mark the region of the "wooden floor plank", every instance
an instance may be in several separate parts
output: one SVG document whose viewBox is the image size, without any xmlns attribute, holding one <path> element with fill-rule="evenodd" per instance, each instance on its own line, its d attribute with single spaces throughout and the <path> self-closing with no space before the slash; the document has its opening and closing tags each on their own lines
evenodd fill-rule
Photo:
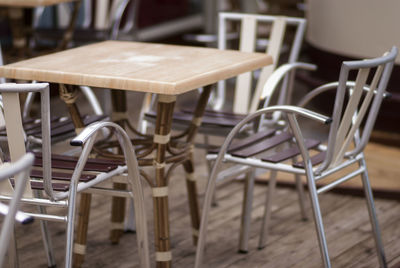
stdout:
<svg viewBox="0 0 400 268">
<path fill-rule="evenodd" d="M 259 230 L 263 213 L 263 206 L 268 185 L 256 185 L 255 190 L 248 254 L 237 254 L 243 183 L 235 181 L 218 188 L 219 205 L 212 208 L 204 267 L 322 267 L 313 221 L 300 221 L 297 193 L 293 189 L 278 187 L 274 197 L 272 218 L 267 246 L 261 250 L 257 249 Z M 321 206 L 333 267 L 363 267 L 374 268 L 378 266 L 364 198 L 328 193 L 320 196 Z M 111 245 L 108 239 L 110 212 L 110 199 L 94 195 L 89 227 L 87 254 L 83 267 L 138 267 L 136 242 L 134 233 L 125 234 L 118 245 Z M 174 267 L 193 267 L 195 251 L 192 241 L 189 212 L 183 171 L 179 169 L 171 181 L 171 194 L 170 207 L 173 262 Z M 395 200 L 377 199 L 376 206 L 389 267 L 393 267 L 400 262 L 400 202 Z M 39 222 L 35 221 L 32 225 L 16 227 L 21 267 L 46 267 L 46 261 L 40 235 Z M 49 223 L 51 230 L 58 266 L 62 266 L 64 257 L 65 237 L 65 224 Z M 153 246 L 152 207 L 150 189 L 146 186 L 145 191 L 147 206 L 147 212 L 151 246 Z M 199 191 L 201 204 L 206 183 L 206 168 L 199 162 L 196 166 L 200 174 Z M 152 247 L 151 256 L 154 259 L 154 251 Z M 308 210 L 310 218 L 312 212 Z"/>
</svg>

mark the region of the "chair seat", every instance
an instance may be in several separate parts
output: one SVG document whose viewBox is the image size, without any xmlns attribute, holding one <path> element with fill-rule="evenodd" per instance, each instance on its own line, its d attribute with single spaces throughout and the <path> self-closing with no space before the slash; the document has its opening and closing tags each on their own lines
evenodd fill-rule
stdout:
<svg viewBox="0 0 400 268">
<path fill-rule="evenodd" d="M 122 161 L 111 159 L 97 159 L 91 158 L 87 160 L 84 170 L 85 171 L 104 172 L 108 172 L 117 168 L 119 166 L 126 164 Z M 55 168 L 70 170 L 74 170 L 76 166 L 78 159 L 77 157 L 61 155 L 52 154 L 52 167 Z M 42 157 L 41 153 L 35 153 L 35 161 L 33 166 L 42 167 Z"/>
<path fill-rule="evenodd" d="M 210 110 L 206 110 L 203 115 L 202 120 L 202 126 L 215 126 L 227 128 L 232 128 L 246 116 L 243 115 L 239 115 L 231 113 L 222 112 L 218 112 Z M 173 113 L 173 121 L 182 124 L 189 125 L 192 120 L 193 116 L 193 111 L 188 109 L 182 109 Z M 150 111 L 145 114 L 146 118 L 154 121 L 156 117 L 156 111 Z"/>
<path fill-rule="evenodd" d="M 293 136 L 287 132 L 277 132 L 274 130 L 265 130 L 267 131 L 262 131 L 239 140 L 232 142 L 227 151 L 230 154 L 234 157 L 245 158 L 253 156 L 264 152 L 274 148 L 279 145 L 292 140 Z M 297 145 L 293 143 L 293 145 L 268 155 L 260 158 L 263 161 L 273 163 L 277 163 L 282 162 L 300 155 L 301 153 Z M 321 152 L 310 158 L 313 166 L 321 163 L 325 158 L 325 152 Z M 315 148 L 322 142 L 314 139 L 305 139 L 305 147 L 310 150 Z M 299 168 L 304 168 L 304 162 L 295 162 L 292 166 Z M 216 154 L 220 151 L 217 149 L 208 150 L 208 154 Z"/>
<path fill-rule="evenodd" d="M 60 191 L 64 192 L 69 191 L 69 183 L 63 183 L 57 181 L 70 181 L 72 176 L 72 172 L 75 168 L 79 157 L 52 154 L 52 167 L 65 170 L 65 172 L 58 171 L 56 172 L 52 171 L 52 180 L 56 181 L 58 182 L 52 183 L 54 191 Z M 126 165 L 123 161 L 112 159 L 88 159 L 84 168 L 84 171 L 89 172 L 109 172 L 116 169 L 119 166 Z M 83 182 L 88 182 L 96 178 L 96 175 L 83 173 L 78 181 Z M 31 172 L 31 177 L 34 179 L 43 179 L 43 173 L 41 169 L 33 169 Z M 34 153 L 35 159 L 33 166 L 39 168 L 37 167 L 42 167 L 42 153 Z M 31 185 L 32 189 L 39 190 L 44 190 L 44 185 L 42 181 L 31 181 Z"/>
<path fill-rule="evenodd" d="M 51 137 L 56 138 L 70 133 L 74 133 L 75 127 L 71 119 L 63 117 L 55 117 L 51 119 Z M 33 136 L 37 138 L 42 138 L 41 133 L 41 124 L 40 120 L 28 119 L 23 122 L 23 126 L 25 131 L 28 136 Z M 81 118 L 85 126 L 86 126 L 94 122 L 102 120 L 107 117 L 104 115 L 86 115 Z M 6 134 L 5 128 L 0 129 L 0 136 L 5 136 Z"/>
</svg>

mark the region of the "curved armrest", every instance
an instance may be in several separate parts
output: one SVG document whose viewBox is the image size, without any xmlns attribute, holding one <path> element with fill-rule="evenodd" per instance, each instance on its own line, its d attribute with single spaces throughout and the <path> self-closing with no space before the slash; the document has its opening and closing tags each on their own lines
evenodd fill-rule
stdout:
<svg viewBox="0 0 400 268">
<path fill-rule="evenodd" d="M 95 122 L 86 127 L 80 134 L 70 141 L 71 146 L 83 146 L 83 148 L 80 156 L 71 179 L 71 187 L 74 187 L 76 189 L 80 176 L 88 159 L 96 139 L 98 133 L 107 127 L 113 129 L 116 137 L 123 152 L 128 171 L 131 174 L 135 174 L 134 177 L 138 177 L 138 164 L 133 146 L 129 137 L 125 130 L 117 124 L 112 122 Z"/>
<path fill-rule="evenodd" d="M 312 99 L 321 94 L 327 91 L 335 89 L 338 87 L 339 83 L 340 82 L 337 81 L 333 82 L 327 83 L 316 88 L 311 91 L 307 94 L 298 102 L 297 106 L 303 107 L 307 105 Z M 355 81 L 347 81 L 346 86 L 350 88 L 355 86 Z M 384 98 L 391 98 L 392 94 L 386 91 L 383 95 Z M 370 87 L 364 85 L 363 90 L 367 92 L 370 90 Z M 376 91 L 373 92 L 376 93 Z"/>
<path fill-rule="evenodd" d="M 89 138 L 90 138 L 100 129 L 104 127 L 108 127 L 111 125 L 107 124 L 110 122 L 95 122 L 84 128 L 83 131 L 70 141 L 70 145 L 73 146 L 83 146 Z"/>
<path fill-rule="evenodd" d="M 297 62 L 294 63 L 284 64 L 274 71 L 270 77 L 269 77 L 264 86 L 263 89 L 260 99 L 263 100 L 264 98 L 264 106 L 262 107 L 267 107 L 269 103 L 270 98 L 273 94 L 277 86 L 286 75 L 291 71 L 297 69 L 312 70 L 316 70 L 317 66 L 313 64 Z"/>
<path fill-rule="evenodd" d="M 300 107 L 288 105 L 279 105 L 277 106 L 273 106 L 262 109 L 255 113 L 255 115 L 265 113 L 281 112 L 295 114 L 300 115 L 324 124 L 329 124 L 332 122 L 332 118 L 329 117 L 307 109 Z"/>
</svg>

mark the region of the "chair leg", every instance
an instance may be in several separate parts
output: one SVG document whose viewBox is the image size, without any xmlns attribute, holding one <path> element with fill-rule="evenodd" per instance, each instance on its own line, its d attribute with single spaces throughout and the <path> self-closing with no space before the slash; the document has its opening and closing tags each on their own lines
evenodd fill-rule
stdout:
<svg viewBox="0 0 400 268">
<path fill-rule="evenodd" d="M 40 221 L 40 224 L 44 247 L 45 251 L 46 251 L 46 255 L 48 263 L 48 267 L 56 267 L 55 257 L 54 254 L 51 237 L 50 236 L 48 228 L 48 225 L 46 221 Z M 43 207 L 39 207 L 40 213 L 43 214 L 47 214 L 46 211 L 47 210 Z"/>
<path fill-rule="evenodd" d="M 253 200 L 254 190 L 255 176 L 255 172 L 254 168 L 251 172 L 247 173 L 245 180 L 244 194 L 243 197 L 242 211 L 240 231 L 239 244 L 239 253 L 248 253 L 248 243 L 250 230 L 251 216 Z"/>
<path fill-rule="evenodd" d="M 49 232 L 48 227 L 47 221 L 40 221 L 40 225 L 43 243 L 48 263 L 48 267 L 56 267 L 56 263 L 51 237 Z M 38 206 L 39 213 L 42 214 L 47 214 L 47 210 L 46 208 L 42 206 Z M 38 198 L 42 198 L 44 194 L 40 191 L 34 191 L 34 195 Z"/>
<path fill-rule="evenodd" d="M 301 176 L 297 174 L 295 176 L 295 180 L 297 192 L 298 193 L 299 201 L 301 216 L 302 220 L 306 221 L 308 218 L 306 207 L 305 196 L 304 191 L 304 187 L 302 183 Z"/>
<path fill-rule="evenodd" d="M 272 209 L 272 202 L 276 187 L 276 179 L 277 171 L 271 171 L 271 173 L 268 185 L 268 190 L 264 206 L 264 213 L 261 228 L 259 240 L 258 248 L 261 249 L 265 247 L 268 234 L 268 225 L 271 219 Z"/>
<path fill-rule="evenodd" d="M 8 263 L 10 268 L 17 268 L 19 267 L 18 258 L 17 245 L 15 237 L 15 229 L 14 227 L 10 237 L 8 251 Z M 0 266 L 2 265 L 0 262 Z"/>
<path fill-rule="evenodd" d="M 375 241 L 376 247 L 379 263 L 381 268 L 387 267 L 383 244 L 381 239 L 380 230 L 377 219 L 375 207 L 373 199 L 373 196 L 369 181 L 368 174 L 366 167 L 366 164 L 364 159 L 362 159 L 360 165 L 364 166 L 365 170 L 362 174 L 362 178 L 363 186 L 366 197 L 367 204 L 369 215 L 370 220 Z"/>
<path fill-rule="evenodd" d="M 124 230 L 128 232 L 136 232 L 135 216 L 134 203 L 133 199 L 129 198 L 128 200 L 127 198 L 127 207 L 125 219 Z"/>
<path fill-rule="evenodd" d="M 319 204 L 318 196 L 314 179 L 311 175 L 308 179 L 308 184 L 310 197 L 311 201 L 311 205 L 313 213 L 314 220 L 315 226 L 317 233 L 320 251 L 321 257 L 323 261 L 324 265 L 325 268 L 331 268 L 326 240 L 323 224 L 322 219 L 322 217 Z"/>
<path fill-rule="evenodd" d="M 76 204 L 76 199 L 77 195 L 76 188 L 71 186 L 72 188 L 70 191 L 68 200 L 69 206 L 68 205 L 67 224 L 66 239 L 65 260 L 65 268 L 71 268 L 72 266 L 72 261 L 74 245 L 74 227 Z M 89 194 L 81 194 L 81 203 L 82 201 L 82 197 L 86 195 L 90 197 L 92 196 Z M 82 206 L 80 206 L 80 209 L 82 209 Z M 90 201 L 89 204 L 90 206 Z"/>
</svg>

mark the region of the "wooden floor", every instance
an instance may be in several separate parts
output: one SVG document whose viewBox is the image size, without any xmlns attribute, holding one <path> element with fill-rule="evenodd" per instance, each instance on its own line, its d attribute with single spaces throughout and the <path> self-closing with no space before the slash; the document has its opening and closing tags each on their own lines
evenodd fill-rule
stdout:
<svg viewBox="0 0 400 268">
<path fill-rule="evenodd" d="M 296 193 L 290 188 L 279 188 L 274 199 L 273 216 L 268 244 L 262 251 L 257 249 L 258 233 L 262 215 L 264 198 L 267 186 L 262 184 L 256 186 L 255 193 L 251 235 L 249 243 L 250 249 L 248 254 L 237 254 L 239 220 L 241 208 L 243 186 L 241 182 L 232 182 L 219 188 L 218 193 L 219 205 L 213 209 L 210 218 L 208 241 L 204 267 L 322 267 L 313 221 L 301 221 Z M 333 267 L 378 267 L 374 244 L 370 231 L 370 227 L 364 198 L 328 193 L 320 197 L 327 238 Z M 110 204 L 110 198 L 94 196 L 90 218 L 89 239 L 84 267 L 138 267 L 135 234 L 126 232 L 118 245 L 111 245 L 108 239 Z M 192 267 L 194 262 L 195 248 L 192 243 L 188 209 L 183 173 L 181 169 L 171 181 L 170 199 L 171 237 L 174 267 Z M 400 204 L 398 200 L 376 199 L 376 205 L 389 267 L 396 267 L 400 260 Z M 17 226 L 17 234 L 20 262 L 20 267 L 46 267 L 46 260 L 41 240 L 38 220 L 29 226 Z M 65 240 L 65 229 L 63 224 L 51 223 L 50 225 L 58 266 L 62 268 Z M 197 170 L 202 182 L 199 187 L 202 200 L 206 176 L 206 170 L 201 161 L 203 157 L 199 151 Z M 152 205 L 149 188 L 145 187 L 150 230 L 152 231 Z M 153 235 L 151 231 L 149 239 L 153 240 Z M 151 248 L 153 258 L 155 249 Z"/>
</svg>

